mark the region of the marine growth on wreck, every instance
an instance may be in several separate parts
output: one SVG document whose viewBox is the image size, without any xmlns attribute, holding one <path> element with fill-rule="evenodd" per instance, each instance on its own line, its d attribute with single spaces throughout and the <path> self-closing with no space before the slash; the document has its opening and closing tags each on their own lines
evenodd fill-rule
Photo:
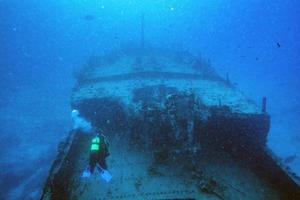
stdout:
<svg viewBox="0 0 300 200">
<path fill-rule="evenodd" d="M 213 69 L 208 61 L 185 52 L 143 47 L 144 48 L 124 48 L 99 57 L 91 57 L 76 75 L 76 83 L 72 92 L 71 102 L 72 108 L 78 110 L 81 117 L 89 121 L 94 129 L 103 131 L 110 141 L 111 154 L 107 161 L 109 170 L 114 178 L 108 183 L 101 182 L 97 175 L 87 180 L 82 179 L 81 174 L 88 161 L 89 147 L 92 136 L 77 129 L 70 132 L 68 139 L 61 146 L 60 151 L 51 171 L 41 199 L 158 199 L 163 200 L 172 199 L 296 199 L 299 194 L 299 189 L 293 181 L 277 164 L 265 145 L 270 125 L 270 117 L 266 111 L 265 98 L 263 105 L 256 105 L 226 79 L 219 76 Z"/>
</svg>

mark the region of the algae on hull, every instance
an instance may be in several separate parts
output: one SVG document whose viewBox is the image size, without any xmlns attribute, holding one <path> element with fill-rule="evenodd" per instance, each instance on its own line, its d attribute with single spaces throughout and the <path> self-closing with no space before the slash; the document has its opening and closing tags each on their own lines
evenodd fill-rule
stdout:
<svg viewBox="0 0 300 200">
<path fill-rule="evenodd" d="M 75 106 L 81 102 L 90 99 L 95 99 L 107 97 L 119 97 L 125 105 L 131 104 L 134 97 L 134 90 L 138 88 L 163 86 L 161 87 L 174 88 L 179 91 L 193 92 L 200 98 L 205 105 L 210 106 L 215 106 L 221 104 L 230 107 L 234 112 L 249 113 L 260 113 L 259 108 L 242 93 L 235 88 L 229 83 L 218 75 L 206 61 L 200 60 L 187 53 L 183 53 L 153 49 L 128 49 L 115 52 L 114 60 L 112 63 L 112 55 L 100 57 L 93 60 L 92 64 L 87 65 L 80 74 L 80 78 L 72 94 L 72 105 Z"/>
</svg>

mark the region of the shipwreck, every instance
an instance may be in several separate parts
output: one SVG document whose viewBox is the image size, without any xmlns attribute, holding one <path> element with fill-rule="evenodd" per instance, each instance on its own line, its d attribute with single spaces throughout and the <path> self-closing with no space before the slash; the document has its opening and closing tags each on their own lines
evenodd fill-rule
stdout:
<svg viewBox="0 0 300 200">
<path fill-rule="evenodd" d="M 164 200 L 178 199 L 182 200 L 217 199 L 299 199 L 300 195 L 298 181 L 293 175 L 283 168 L 266 145 L 271 120 L 266 108 L 266 98 L 262 98 L 262 104 L 258 105 L 249 99 L 231 83 L 228 78 L 223 78 L 214 71 L 209 61 L 186 52 L 144 47 L 136 48 L 123 48 L 98 57 L 91 57 L 76 76 L 76 83 L 72 92 L 71 107 L 78 110 L 83 117 L 92 123 L 93 127 L 102 129 L 109 140 L 111 154 L 106 162 L 114 178 L 108 183 L 101 182 L 96 175 L 88 180 L 81 179 L 81 173 L 88 162 L 89 146 L 92 135 L 76 130 L 70 131 L 68 138 L 60 144 L 57 158 L 54 162 L 45 185 L 41 198 L 42 200 L 59 199 L 100 199 L 141 199 Z"/>
</svg>

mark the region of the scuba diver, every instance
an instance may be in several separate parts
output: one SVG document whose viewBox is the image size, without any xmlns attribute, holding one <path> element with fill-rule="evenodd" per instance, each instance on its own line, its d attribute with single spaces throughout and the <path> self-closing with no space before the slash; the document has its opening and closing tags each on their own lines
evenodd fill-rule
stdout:
<svg viewBox="0 0 300 200">
<path fill-rule="evenodd" d="M 95 137 L 92 139 L 90 149 L 89 162 L 89 166 L 84 171 L 82 175 L 82 177 L 90 177 L 91 174 L 93 174 L 95 167 L 98 169 L 102 177 L 103 178 L 108 182 L 110 179 L 108 181 L 102 176 L 105 175 L 110 175 L 108 171 L 107 170 L 106 158 L 110 155 L 109 150 L 109 145 L 108 141 L 104 135 L 99 133 L 97 133 Z"/>
</svg>

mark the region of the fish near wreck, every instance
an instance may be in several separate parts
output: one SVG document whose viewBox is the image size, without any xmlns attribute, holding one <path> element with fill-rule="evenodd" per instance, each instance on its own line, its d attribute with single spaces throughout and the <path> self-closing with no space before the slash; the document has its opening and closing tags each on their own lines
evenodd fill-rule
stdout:
<svg viewBox="0 0 300 200">
<path fill-rule="evenodd" d="M 82 19 L 88 21 L 92 21 L 96 19 L 96 16 L 89 14 L 84 16 L 83 15 Z"/>
</svg>

